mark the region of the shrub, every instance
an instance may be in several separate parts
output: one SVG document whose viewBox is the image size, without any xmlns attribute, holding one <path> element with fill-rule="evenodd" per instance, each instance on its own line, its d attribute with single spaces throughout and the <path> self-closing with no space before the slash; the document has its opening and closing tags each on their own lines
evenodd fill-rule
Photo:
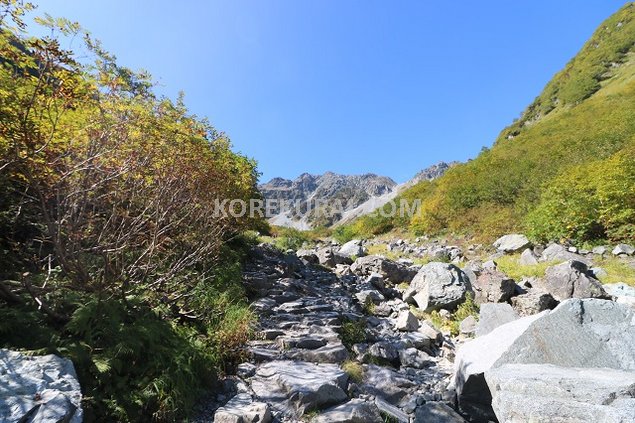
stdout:
<svg viewBox="0 0 635 423">
<path fill-rule="evenodd" d="M 343 323 L 340 332 L 340 337 L 344 345 L 350 350 L 354 344 L 365 342 L 367 338 L 366 329 L 366 319 L 361 319 L 357 321 L 348 320 Z"/>
<path fill-rule="evenodd" d="M 347 373 L 351 380 L 360 384 L 363 380 L 363 368 L 361 364 L 355 361 L 347 360 L 342 363 L 342 370 Z"/>
</svg>

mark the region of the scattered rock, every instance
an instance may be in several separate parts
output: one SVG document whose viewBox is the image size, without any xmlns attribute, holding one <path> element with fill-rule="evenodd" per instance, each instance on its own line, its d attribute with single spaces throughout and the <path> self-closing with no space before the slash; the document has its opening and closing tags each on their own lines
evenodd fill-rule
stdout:
<svg viewBox="0 0 635 423">
<path fill-rule="evenodd" d="M 319 264 L 319 259 L 318 257 L 313 250 L 301 249 L 296 252 L 297 257 L 311 264 Z"/>
<path fill-rule="evenodd" d="M 83 419 L 83 411 L 81 407 L 82 395 L 73 364 L 70 360 L 53 355 L 37 356 L 27 356 L 21 353 L 0 348 L 0 421 L 13 422 L 35 422 L 50 423 L 57 422 L 80 423 Z"/>
<path fill-rule="evenodd" d="M 399 353 L 396 347 L 392 344 L 387 342 L 382 341 L 374 344 L 370 346 L 368 352 L 370 356 L 391 363 L 396 363 L 399 359 Z"/>
<path fill-rule="evenodd" d="M 506 302 L 514 295 L 516 288 L 515 281 L 499 271 L 486 268 L 478 275 L 472 287 L 475 295 L 474 299 L 477 304 L 492 302 Z"/>
<path fill-rule="evenodd" d="M 427 312 L 439 309 L 453 309 L 465 300 L 465 296 L 467 291 L 468 278 L 462 270 L 452 264 L 437 262 L 433 262 L 425 265 L 421 268 L 412 281 L 409 288 L 403 295 L 404 301 L 411 302 L 415 302 L 419 308 Z"/>
<path fill-rule="evenodd" d="M 599 255 L 602 256 L 608 251 L 607 247 L 603 246 L 597 246 L 592 249 L 592 253 L 595 255 Z"/>
<path fill-rule="evenodd" d="M 387 259 L 385 257 L 374 255 L 362 257 L 356 260 L 351 267 L 351 271 L 357 275 L 363 276 L 367 276 L 373 273 L 377 273 L 383 276 L 384 279 L 396 284 L 410 281 L 415 276 L 416 272 L 408 267 Z"/>
<path fill-rule="evenodd" d="M 528 293 L 512 297 L 511 300 L 512 306 L 517 313 L 521 316 L 526 316 L 536 314 L 546 310 L 552 310 L 558 305 L 558 301 L 555 300 L 552 295 L 546 292 L 542 292 L 537 290 L 533 290 Z"/>
<path fill-rule="evenodd" d="M 339 254 L 350 258 L 355 257 L 362 257 L 366 255 L 363 247 L 362 246 L 362 241 L 355 239 L 346 243 L 340 248 L 338 252 Z"/>
<path fill-rule="evenodd" d="M 558 244 L 551 244 L 543 251 L 539 259 L 540 262 L 552 262 L 565 261 L 572 260 L 579 261 L 588 265 L 590 264 L 589 260 L 581 255 L 569 252 L 566 248 Z"/>
<path fill-rule="evenodd" d="M 613 249 L 612 254 L 617 256 L 621 255 L 625 255 L 629 256 L 635 254 L 635 247 L 625 244 L 619 244 Z"/>
<path fill-rule="evenodd" d="M 465 421 L 462 417 L 451 408 L 442 402 L 431 401 L 419 406 L 416 410 L 414 421 L 416 423 L 464 423 Z"/>
<path fill-rule="evenodd" d="M 349 423 L 381 423 L 384 421 L 377 406 L 373 403 L 365 401 L 361 399 L 353 399 L 348 402 L 326 410 L 319 414 L 312 422 L 317 423 L 330 423 L 334 422 Z"/>
<path fill-rule="evenodd" d="M 399 357 L 401 365 L 405 367 L 410 367 L 420 369 L 427 367 L 433 364 L 432 358 L 426 353 L 415 348 L 409 348 L 405 349 L 399 350 Z"/>
<path fill-rule="evenodd" d="M 407 390 L 415 385 L 413 382 L 399 374 L 395 371 L 389 368 L 382 367 L 375 365 L 367 365 L 365 368 L 365 373 L 364 386 L 370 393 L 385 400 L 392 404 L 397 404 L 407 394 Z"/>
<path fill-rule="evenodd" d="M 269 423 L 273 419 L 269 407 L 266 403 L 258 402 L 254 402 L 249 394 L 244 393 L 237 395 L 233 398 L 224 406 L 218 409 L 214 416 L 214 423 L 241 423 L 256 422 Z"/>
<path fill-rule="evenodd" d="M 547 268 L 543 282 L 544 288 L 558 301 L 562 301 L 569 298 L 608 298 L 607 294 L 602 287 L 602 283 L 595 279 L 585 263 L 571 260 L 560 264 Z"/>
<path fill-rule="evenodd" d="M 519 318 L 518 314 L 513 309 L 508 303 L 485 303 L 480 305 L 478 324 L 476 325 L 475 332 L 476 336 L 484 336 L 500 326 L 515 320 Z"/>
<path fill-rule="evenodd" d="M 276 391 L 272 389 L 272 385 L 277 385 L 300 414 L 306 410 L 319 409 L 342 402 L 348 399 L 346 392 L 348 375 L 335 364 L 317 364 L 295 361 L 271 361 L 260 366 L 255 375 L 262 383 L 259 390 L 257 384 L 251 383 L 260 399 L 266 401 L 272 395 L 271 402 L 278 402 L 279 398 L 275 397 Z"/>
<path fill-rule="evenodd" d="M 417 330 L 419 326 L 419 322 L 417 318 L 408 310 L 403 310 L 405 311 L 400 312 L 395 324 L 395 328 L 400 331 L 409 331 L 409 332 Z"/>
<path fill-rule="evenodd" d="M 621 283 L 605 284 L 604 283 L 603 287 L 608 294 L 614 297 L 635 297 L 635 287 L 619 282 Z"/>
<path fill-rule="evenodd" d="M 493 245 L 498 251 L 506 253 L 512 253 L 523 249 L 528 247 L 532 244 L 525 235 L 517 234 L 508 234 L 510 235 L 505 235 L 496 240 Z"/>
<path fill-rule="evenodd" d="M 468 335 L 472 335 L 475 333 L 478 322 L 476 318 L 473 316 L 468 316 L 460 322 L 459 327 L 459 329 L 460 333 Z"/>
<path fill-rule="evenodd" d="M 530 266 L 538 264 L 538 260 L 536 256 L 533 251 L 529 248 L 526 248 L 522 253 L 519 259 L 519 263 L 522 265 L 526 266 Z"/>
<path fill-rule="evenodd" d="M 499 422 L 523 422 L 538 421 L 561 422 L 635 422 L 635 400 L 632 395 L 635 384 L 635 372 L 601 368 L 567 368 L 546 364 L 507 364 L 485 373 L 485 378 L 493 397 L 492 406 Z"/>
</svg>

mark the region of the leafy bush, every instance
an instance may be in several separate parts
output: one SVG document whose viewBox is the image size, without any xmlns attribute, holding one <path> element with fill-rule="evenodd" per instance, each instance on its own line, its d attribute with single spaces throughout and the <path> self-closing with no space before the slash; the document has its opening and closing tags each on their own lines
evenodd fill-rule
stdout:
<svg viewBox="0 0 635 423">
<path fill-rule="evenodd" d="M 312 240 L 308 232 L 298 230 L 293 228 L 283 227 L 276 227 L 272 229 L 272 234 L 274 237 L 273 244 L 279 249 L 283 251 L 291 250 L 295 251 L 301 248 L 306 243 Z"/>
<path fill-rule="evenodd" d="M 340 332 L 340 337 L 344 345 L 350 350 L 354 344 L 365 342 L 367 340 L 366 325 L 366 319 L 361 319 L 356 321 L 348 320 L 343 323 Z"/>
<path fill-rule="evenodd" d="M 239 348 L 248 337 L 254 316 L 247 307 L 241 280 L 241 261 L 246 246 L 255 240 L 241 235 L 247 228 L 268 229 L 261 219 L 235 217 L 225 205 L 232 199 L 257 199 L 255 161 L 232 151 L 230 141 L 208 123 L 187 111 L 182 96 L 176 101 L 157 97 L 152 91 L 153 82 L 146 73 L 136 73 L 120 65 L 78 26 L 65 20 L 48 17 L 36 20 L 52 35 L 40 38 L 27 36 L 22 14 L 29 9 L 19 1 L 0 0 L 0 190 L 0 343 L 5 347 L 57 353 L 73 359 L 84 394 L 87 419 L 99 421 L 177 421 L 186 418 L 198 396 L 215 382 L 215 375 L 238 359 Z M 90 59 L 81 62 L 61 44 L 71 39 Z"/>
<path fill-rule="evenodd" d="M 543 241 L 559 240 L 563 238 L 574 240 L 578 242 L 608 237 L 613 240 L 627 240 L 635 237 L 635 159 L 635 147 L 631 147 L 606 159 L 571 168 L 556 178 L 550 183 L 541 197 L 539 204 L 527 217 L 528 232 L 536 239 Z"/>
</svg>

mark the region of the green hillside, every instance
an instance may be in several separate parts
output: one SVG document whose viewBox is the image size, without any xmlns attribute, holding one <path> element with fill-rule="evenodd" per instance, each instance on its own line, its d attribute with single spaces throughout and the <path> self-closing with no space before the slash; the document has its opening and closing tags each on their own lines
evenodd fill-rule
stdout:
<svg viewBox="0 0 635 423">
<path fill-rule="evenodd" d="M 548 83 L 543 91 L 516 122 L 503 130 L 491 149 L 485 150 L 470 162 L 453 167 L 441 178 L 431 183 L 424 182 L 403 193 L 404 198 L 421 198 L 423 205 L 420 212 L 411 219 L 392 219 L 368 216 L 336 231 L 342 238 L 386 231 L 395 228 L 407 228 L 416 233 L 438 234 L 447 231 L 472 235 L 486 240 L 508 231 L 525 231 L 537 240 L 574 239 L 580 241 L 604 239 L 635 239 L 635 5 L 630 2 L 601 25 L 577 55 Z"/>
</svg>

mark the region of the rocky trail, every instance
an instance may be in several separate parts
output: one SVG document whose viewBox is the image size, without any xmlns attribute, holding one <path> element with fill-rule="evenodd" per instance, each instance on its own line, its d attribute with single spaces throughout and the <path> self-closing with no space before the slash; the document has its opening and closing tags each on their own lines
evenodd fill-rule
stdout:
<svg viewBox="0 0 635 423">
<path fill-rule="evenodd" d="M 596 277 L 603 269 L 593 268 L 593 257 L 611 253 L 606 248 L 592 252 L 556 245 L 531 247 L 524 237 L 510 234 L 493 244 L 497 251 L 489 261 L 467 260 L 461 247 L 398 241 L 386 244 L 387 251 L 399 250 L 415 256 L 429 256 L 431 263 L 415 265 L 411 260 L 390 260 L 382 256 L 367 255 L 362 241 L 283 253 L 264 243 L 255 248 L 243 276 L 259 320 L 256 337 L 246 348 L 246 358 L 225 381 L 225 391 L 206 406 L 198 421 L 233 422 L 401 422 L 580 421 L 635 422 L 635 315 L 632 307 L 635 290 L 624 284 L 603 285 Z M 553 262 L 542 278 L 512 279 L 497 269 L 496 257 L 523 251 L 519 259 L 521 263 Z M 469 294 L 480 306 L 480 314 L 460 321 L 460 335 L 437 331 L 429 319 L 431 311 L 448 320 Z M 611 252 L 633 264 L 631 247 L 619 245 Z"/>
<path fill-rule="evenodd" d="M 257 255 L 245 272 L 245 280 L 252 293 L 258 297 L 251 305 L 260 317 L 258 338 L 247 347 L 251 361 L 239 364 L 235 377 L 228 384 L 236 395 L 215 413 L 215 422 L 305 421 L 334 422 L 432 421 L 429 416 L 437 416 L 435 421 L 460 422 L 465 421 L 446 404 L 453 402 L 453 393 L 446 390 L 451 378 L 453 346 L 440 333 L 411 314 L 408 305 L 400 300 L 401 292 L 385 286 L 384 275 L 370 271 L 365 277 L 352 274 L 338 275 L 318 265 L 318 256 L 305 254 L 303 261 L 292 255 L 284 255 L 266 245 L 254 251 Z M 373 301 L 383 304 L 382 308 L 375 307 L 375 315 L 368 316 L 363 308 Z M 404 266 L 398 265 L 392 271 L 408 271 Z"/>
</svg>

